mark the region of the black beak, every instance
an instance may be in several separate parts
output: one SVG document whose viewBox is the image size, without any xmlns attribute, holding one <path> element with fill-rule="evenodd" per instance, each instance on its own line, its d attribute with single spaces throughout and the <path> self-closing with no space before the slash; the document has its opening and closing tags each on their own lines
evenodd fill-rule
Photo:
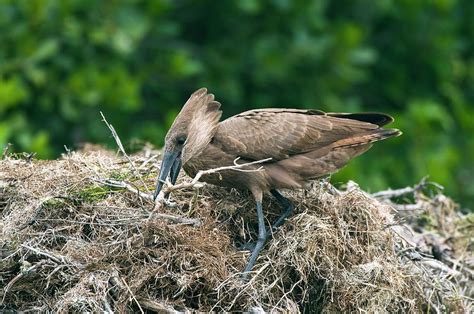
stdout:
<svg viewBox="0 0 474 314">
<path fill-rule="evenodd" d="M 178 155 L 173 163 L 170 173 L 170 177 L 171 183 L 174 185 L 176 183 L 179 173 L 181 169 L 181 160 L 180 155 Z"/>
<path fill-rule="evenodd" d="M 162 162 L 160 171 L 157 182 L 156 189 L 154 195 L 154 199 L 155 201 L 159 194 L 168 175 L 171 175 L 171 181 L 173 185 L 176 182 L 181 166 L 180 152 L 165 152 Z"/>
</svg>

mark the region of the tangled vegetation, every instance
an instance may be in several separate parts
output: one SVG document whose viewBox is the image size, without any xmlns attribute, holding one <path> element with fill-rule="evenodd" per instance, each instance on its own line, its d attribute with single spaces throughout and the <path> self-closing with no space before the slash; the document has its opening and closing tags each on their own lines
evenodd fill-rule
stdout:
<svg viewBox="0 0 474 314">
<path fill-rule="evenodd" d="M 374 312 L 464 312 L 472 310 L 474 264 L 472 254 L 473 216 L 463 216 L 456 209 L 456 205 L 436 187 L 424 182 L 412 188 L 368 194 L 352 182 L 340 190 L 316 182 L 311 190 L 285 193 L 296 205 L 296 213 L 274 235 L 260 255 L 250 281 L 244 284 L 239 277 L 250 253 L 236 250 L 237 245 L 255 238 L 257 229 L 252 198 L 245 193 L 204 185 L 173 190 L 169 200 L 155 205 L 149 198 L 155 182 L 159 152 L 147 148 L 125 159 L 112 152 L 90 146 L 81 152 L 71 152 L 53 161 L 32 160 L 29 156 L 5 155 L 0 167 L 0 211 L 2 215 L 0 246 L 1 310 L 78 312 L 173 311 L 197 310 L 237 311 L 280 310 L 307 312 L 361 311 Z M 276 202 L 269 198 L 264 201 L 267 219 L 273 220 L 280 210 Z M 190 180 L 182 176 L 177 183 Z"/>
</svg>

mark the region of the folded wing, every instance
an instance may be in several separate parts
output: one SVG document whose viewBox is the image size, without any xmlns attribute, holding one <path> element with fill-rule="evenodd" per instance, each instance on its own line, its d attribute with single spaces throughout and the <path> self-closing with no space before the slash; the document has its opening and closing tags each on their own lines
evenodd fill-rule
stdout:
<svg viewBox="0 0 474 314">
<path fill-rule="evenodd" d="M 366 144 L 392 136 L 400 135 L 399 131 L 395 129 L 384 129 L 380 127 L 394 120 L 389 116 L 379 113 L 361 113 L 355 114 L 333 113 L 326 113 L 315 110 L 281 109 L 259 109 L 245 112 L 222 121 L 219 125 L 213 141 L 214 145 L 220 146 L 228 152 L 249 160 L 258 160 L 271 157 L 275 161 L 286 159 L 292 156 L 318 150 L 329 147 L 336 149 L 340 147 L 353 147 Z"/>
</svg>

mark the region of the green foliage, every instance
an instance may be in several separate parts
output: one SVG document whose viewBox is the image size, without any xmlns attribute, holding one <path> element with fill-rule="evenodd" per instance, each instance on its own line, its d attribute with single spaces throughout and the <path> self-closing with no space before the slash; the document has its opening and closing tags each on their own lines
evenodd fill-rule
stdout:
<svg viewBox="0 0 474 314">
<path fill-rule="evenodd" d="M 377 189 L 411 184 L 426 175 L 445 185 L 450 193 L 466 204 L 474 205 L 474 118 L 474 85 L 473 28 L 474 2 L 470 0 L 425 0 L 255 1 L 205 1 L 133 0 L 124 1 L 56 0 L 0 0 L 0 145 L 13 142 L 16 151 L 37 151 L 40 157 L 53 158 L 63 151 L 63 145 L 70 147 L 83 141 L 114 144 L 98 112 L 102 110 L 125 142 L 137 137 L 161 146 L 167 129 L 181 106 L 192 91 L 206 85 L 221 101 L 227 116 L 255 107 L 287 107 L 316 108 L 329 111 L 385 111 L 397 117 L 396 126 L 403 130 L 404 136 L 379 144 L 334 177 L 337 182 L 353 178 L 366 188 Z"/>
</svg>

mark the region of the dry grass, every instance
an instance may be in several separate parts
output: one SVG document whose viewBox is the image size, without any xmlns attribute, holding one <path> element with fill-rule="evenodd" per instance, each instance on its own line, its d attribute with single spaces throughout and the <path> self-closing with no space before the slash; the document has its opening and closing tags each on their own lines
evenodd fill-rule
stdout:
<svg viewBox="0 0 474 314">
<path fill-rule="evenodd" d="M 174 191 L 171 198 L 174 203 L 153 210 L 153 203 L 133 192 L 103 184 L 106 179 L 126 182 L 146 193 L 153 190 L 158 168 L 157 151 L 146 150 L 130 157 L 134 167 L 125 159 L 105 150 L 89 150 L 71 153 L 53 161 L 31 161 L 8 155 L 0 164 L 1 259 L 0 263 L 1 309 L 70 312 L 182 311 L 186 310 L 215 311 L 266 310 L 312 312 L 358 311 L 365 312 L 468 312 L 473 298 L 472 218 L 461 216 L 450 199 L 439 193 L 429 193 L 423 188 L 416 189 L 406 198 L 413 204 L 409 211 L 401 207 L 398 215 L 392 208 L 398 206 L 388 195 L 378 200 L 353 185 L 339 193 L 330 193 L 321 184 L 315 184 L 311 191 L 285 193 L 297 206 L 296 212 L 268 243 L 259 258 L 250 282 L 242 283 L 238 277 L 247 262 L 249 253 L 236 250 L 235 245 L 255 238 L 257 228 L 252 198 L 247 194 L 209 186 Z M 269 197 L 264 203 L 267 218 L 272 222 L 281 209 Z M 180 222 L 179 217 L 198 219 L 201 225 Z M 405 225 L 397 224 L 400 216 L 406 221 Z"/>
</svg>

